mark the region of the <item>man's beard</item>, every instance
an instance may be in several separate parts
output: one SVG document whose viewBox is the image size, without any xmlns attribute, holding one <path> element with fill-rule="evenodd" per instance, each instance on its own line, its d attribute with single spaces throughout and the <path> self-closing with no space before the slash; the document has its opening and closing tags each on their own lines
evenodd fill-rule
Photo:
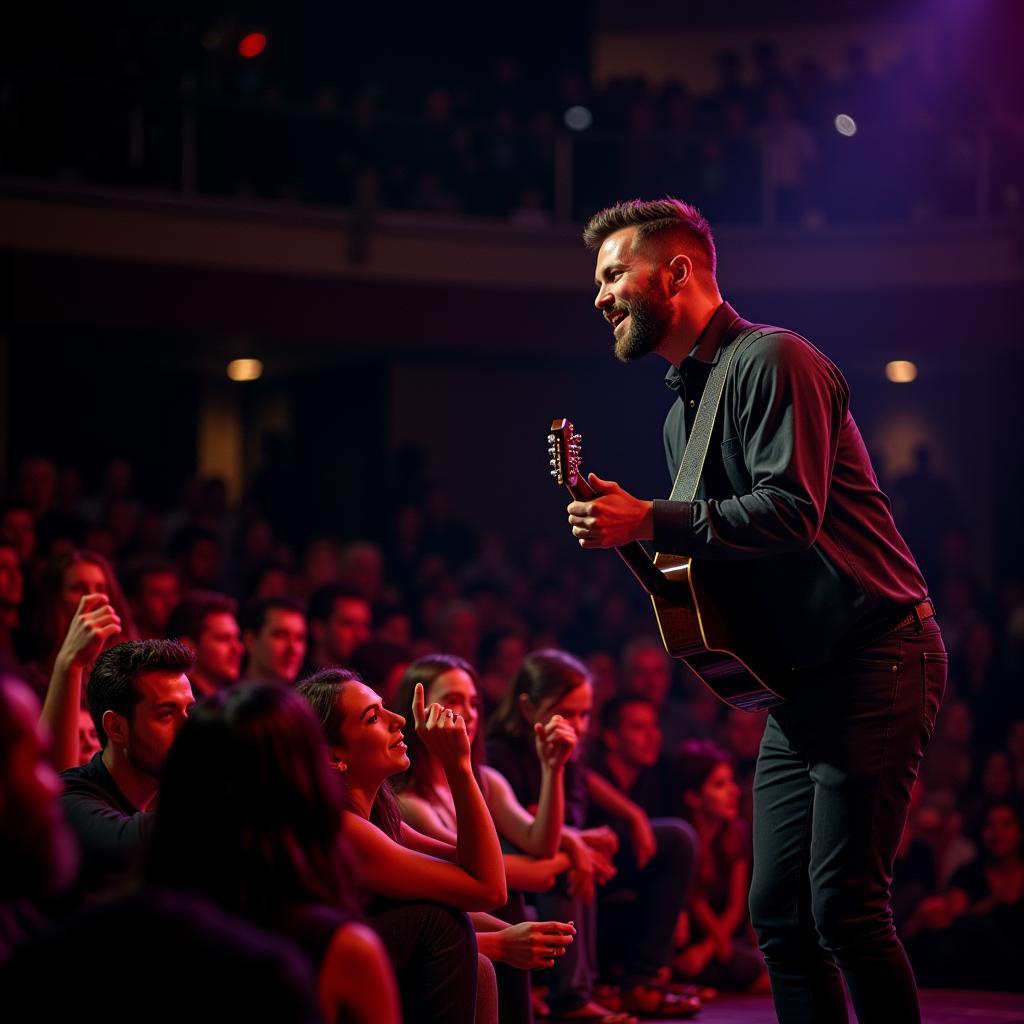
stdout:
<svg viewBox="0 0 1024 1024">
<path fill-rule="evenodd" d="M 626 331 L 622 336 L 615 339 L 614 355 L 621 361 L 628 362 L 641 358 L 657 348 L 667 335 L 671 321 L 671 310 L 667 303 L 659 302 L 655 296 L 650 294 L 622 303 L 628 314 L 629 320 Z"/>
</svg>

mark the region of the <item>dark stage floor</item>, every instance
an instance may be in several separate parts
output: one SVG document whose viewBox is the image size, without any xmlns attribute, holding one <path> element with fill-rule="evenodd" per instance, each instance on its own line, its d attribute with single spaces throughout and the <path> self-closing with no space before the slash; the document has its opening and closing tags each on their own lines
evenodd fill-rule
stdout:
<svg viewBox="0 0 1024 1024">
<path fill-rule="evenodd" d="M 924 990 L 921 995 L 924 1024 L 1024 1024 L 1024 993 L 996 993 L 960 990 Z M 768 997 L 720 995 L 718 999 L 704 1008 L 693 1020 L 697 1024 L 775 1024 L 776 1019 Z M 855 1019 L 851 1011 L 851 1024 Z"/>
</svg>

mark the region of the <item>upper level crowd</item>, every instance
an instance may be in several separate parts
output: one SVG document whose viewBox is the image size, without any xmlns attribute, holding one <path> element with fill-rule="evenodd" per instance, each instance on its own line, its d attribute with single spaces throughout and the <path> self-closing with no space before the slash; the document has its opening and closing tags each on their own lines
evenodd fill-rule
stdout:
<svg viewBox="0 0 1024 1024">
<path fill-rule="evenodd" d="M 238 56 L 241 28 L 230 20 L 204 30 L 188 21 L 169 26 L 165 17 L 72 49 L 55 68 L 12 61 L 3 83 L 4 173 L 334 205 L 507 217 L 530 225 L 582 215 L 626 194 L 685 194 L 718 224 L 784 222 L 812 227 L 828 223 L 900 222 L 1014 216 L 1020 205 L 1024 158 L 1024 114 L 1019 87 L 992 74 L 981 53 L 930 55 L 911 49 L 884 61 L 860 44 L 849 45 L 842 68 L 833 69 L 813 52 L 784 58 L 770 38 L 746 52 L 727 50 L 717 54 L 717 84 L 707 92 L 688 87 L 684 76 L 654 84 L 641 74 L 598 82 L 571 58 L 540 66 L 512 54 L 438 69 L 431 77 L 393 57 L 372 69 L 356 58 L 311 70 L 285 36 L 270 33 L 265 51 L 252 60 Z"/>
</svg>

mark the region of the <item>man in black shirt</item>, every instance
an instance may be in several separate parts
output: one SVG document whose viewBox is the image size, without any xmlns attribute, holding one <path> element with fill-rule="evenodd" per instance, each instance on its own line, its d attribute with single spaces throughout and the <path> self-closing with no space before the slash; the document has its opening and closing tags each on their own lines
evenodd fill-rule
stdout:
<svg viewBox="0 0 1024 1024">
<path fill-rule="evenodd" d="M 82 897 L 91 898 L 109 894 L 129 873 L 150 833 L 153 819 L 146 812 L 154 799 L 170 747 L 195 702 L 186 673 L 192 664 L 192 655 L 183 645 L 171 640 L 150 640 L 121 643 L 104 652 L 97 661 L 89 679 L 88 704 L 103 749 L 86 765 L 62 772 L 65 789 L 61 799 L 66 817 L 76 833 L 82 856 L 82 868 L 76 892 Z"/>
<path fill-rule="evenodd" d="M 612 482 L 589 476 L 598 498 L 568 505 L 569 523 L 582 548 L 605 548 L 646 539 L 661 551 L 704 560 L 748 561 L 750 583 L 743 594 L 803 685 L 794 697 L 769 715 L 755 777 L 754 864 L 750 911 L 770 973 L 778 1019 L 828 1024 L 847 1020 L 839 969 L 843 971 L 860 1021 L 920 1019 L 914 976 L 894 930 L 889 902 L 893 860 L 904 824 L 911 787 L 945 687 L 946 657 L 923 577 L 893 522 L 850 410 L 848 387 L 836 367 L 804 338 L 782 328 L 766 327 L 737 353 L 729 370 L 696 501 L 642 501 Z M 723 347 L 749 327 L 721 297 L 716 280 L 716 250 L 706 219 L 679 199 L 625 202 L 593 216 L 583 237 L 597 252 L 595 305 L 612 326 L 615 355 L 628 362 L 654 351 L 672 364 L 667 380 L 678 395 L 666 419 L 664 441 L 671 472 L 678 468 L 709 375 Z"/>
</svg>

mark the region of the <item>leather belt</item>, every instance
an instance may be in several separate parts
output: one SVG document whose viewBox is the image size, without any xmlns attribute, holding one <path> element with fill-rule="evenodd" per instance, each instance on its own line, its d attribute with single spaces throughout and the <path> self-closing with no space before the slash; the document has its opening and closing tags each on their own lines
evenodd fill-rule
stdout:
<svg viewBox="0 0 1024 1024">
<path fill-rule="evenodd" d="M 837 653 L 849 653 L 869 646 L 908 626 L 922 623 L 935 615 L 935 609 L 932 600 L 925 598 L 898 620 L 886 622 L 885 621 L 872 623 L 857 629 L 852 635 L 848 635 L 840 645 Z"/>
<path fill-rule="evenodd" d="M 926 598 L 915 606 L 907 615 L 886 631 L 887 634 L 914 624 L 920 624 L 935 616 L 935 611 L 934 604 L 930 599 Z"/>
</svg>

